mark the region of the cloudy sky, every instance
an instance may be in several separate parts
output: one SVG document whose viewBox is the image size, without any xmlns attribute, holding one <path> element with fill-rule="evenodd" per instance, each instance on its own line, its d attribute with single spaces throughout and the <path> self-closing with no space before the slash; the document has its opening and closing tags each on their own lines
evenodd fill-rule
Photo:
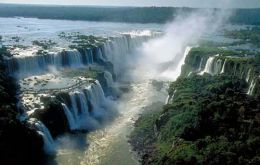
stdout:
<svg viewBox="0 0 260 165">
<path fill-rule="evenodd" d="M 196 7 L 222 7 L 243 8 L 252 8 L 256 7 L 260 8 L 260 0 L 0 0 L 0 3 L 16 3 L 37 4 L 50 4 L 71 5 L 99 5 L 108 6 L 106 5 L 113 6 L 175 6 Z"/>
</svg>

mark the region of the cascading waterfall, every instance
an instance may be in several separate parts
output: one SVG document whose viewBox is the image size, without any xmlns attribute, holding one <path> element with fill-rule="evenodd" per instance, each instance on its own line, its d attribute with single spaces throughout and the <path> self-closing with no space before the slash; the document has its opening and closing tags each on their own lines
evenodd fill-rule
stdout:
<svg viewBox="0 0 260 165">
<path fill-rule="evenodd" d="M 215 57 L 213 56 L 214 57 L 209 57 L 206 63 L 206 65 L 203 71 L 202 71 L 198 74 L 203 75 L 204 73 L 208 73 L 211 74 L 213 62 L 214 62 Z"/>
<path fill-rule="evenodd" d="M 251 70 L 250 68 L 247 74 L 246 81 L 248 83 L 250 78 Z"/>
<path fill-rule="evenodd" d="M 140 36 L 122 35 L 122 37 L 111 38 L 102 45 L 92 48 L 87 48 L 84 50 L 64 50 L 60 52 L 51 52 L 39 54 L 34 54 L 23 56 L 14 56 L 10 58 L 6 58 L 6 62 L 9 74 L 11 74 L 20 78 L 37 74 L 41 74 L 47 71 L 58 70 L 64 68 L 78 68 L 90 65 L 102 65 L 106 62 L 110 62 L 113 64 L 115 73 L 119 73 L 124 66 L 122 66 L 122 60 L 132 57 L 126 55 L 131 54 L 136 48 L 149 39 L 155 36 Z M 111 102 L 105 96 L 102 88 L 99 82 L 97 80 L 86 87 L 75 90 L 68 93 L 69 97 L 63 98 L 64 102 L 61 105 L 68 122 L 68 126 L 71 131 L 76 130 L 90 130 L 98 128 L 107 121 L 113 118 L 115 113 L 111 107 Z M 55 146 L 54 141 L 47 127 L 41 122 L 34 119 L 29 119 L 32 126 L 43 137 L 44 145 L 44 149 L 47 153 L 51 154 L 55 153 Z M 113 77 L 109 72 L 105 71 L 104 74 L 108 87 L 113 87 L 114 82 Z M 65 99 L 69 100 L 67 103 Z"/>
<path fill-rule="evenodd" d="M 77 125 L 75 120 L 72 114 L 66 104 L 62 103 L 62 106 L 65 114 L 67 118 L 67 122 L 68 120 L 70 130 L 73 130 L 77 128 Z"/>
<path fill-rule="evenodd" d="M 247 94 L 250 95 L 252 95 L 253 94 L 256 83 L 256 80 L 252 80 L 249 87 Z"/>
<path fill-rule="evenodd" d="M 110 41 L 105 43 L 104 46 L 106 56 L 108 60 L 109 61 L 113 63 L 115 74 L 118 75 L 121 73 L 123 68 L 125 68 L 125 63 L 123 66 L 122 64 L 122 60 L 126 60 L 131 59 L 131 56 L 126 56 L 132 54 L 138 46 L 139 47 L 143 43 L 148 40 L 153 38 L 157 37 L 157 35 L 152 33 L 150 36 L 138 36 L 127 34 L 123 35 L 122 37 L 110 38 Z"/>
<path fill-rule="evenodd" d="M 110 72 L 106 71 L 104 73 L 104 77 L 106 80 L 107 86 L 109 87 L 113 87 L 114 81 L 112 76 Z"/>
<path fill-rule="evenodd" d="M 47 71 L 54 67 L 56 69 L 58 69 L 66 67 L 71 67 L 75 68 L 78 67 L 82 67 L 83 65 L 92 64 L 93 62 L 93 53 L 90 51 L 85 51 L 85 54 L 81 55 L 79 51 L 75 50 L 66 50 L 68 51 L 64 51 L 56 53 L 49 53 L 45 54 L 20 57 L 15 57 L 8 59 L 7 60 L 7 64 L 9 73 L 11 74 L 15 74 L 21 76 L 28 76 L 30 75 L 42 73 L 42 72 Z"/>
<path fill-rule="evenodd" d="M 223 74 L 225 72 L 225 68 L 227 60 L 226 58 L 225 60 L 221 70 L 220 74 Z"/>
<path fill-rule="evenodd" d="M 8 67 L 8 73 L 16 75 L 23 77 L 41 73 L 44 72 L 49 71 L 53 68 L 58 69 L 69 67 L 75 68 L 102 62 L 110 61 L 114 65 L 114 69 L 117 75 L 123 67 L 122 64 L 122 59 L 131 58 L 127 56 L 127 55 L 132 53 L 136 48 L 149 39 L 156 37 L 156 35 L 146 36 L 134 36 L 127 34 L 129 35 L 123 35 L 120 37 L 115 37 L 109 38 L 109 40 L 102 45 L 97 47 L 91 48 L 87 48 L 80 52 L 77 50 L 68 50 L 55 53 L 52 52 L 40 54 L 33 54 L 25 56 L 15 56 L 11 58 L 6 58 L 6 62 Z"/>
<path fill-rule="evenodd" d="M 201 58 L 198 71 L 200 72 L 202 69 L 203 60 L 205 59 Z"/>
<path fill-rule="evenodd" d="M 165 104 L 168 104 L 171 97 L 169 94 L 166 99 Z"/>
<path fill-rule="evenodd" d="M 181 73 L 181 68 L 185 63 L 186 56 L 187 56 L 192 48 L 193 47 L 187 46 L 184 52 L 183 57 L 182 55 L 180 59 L 179 57 L 173 60 L 173 62 L 178 62 L 177 66 L 173 68 L 171 67 L 170 67 L 161 73 L 160 72 L 160 76 L 164 79 L 166 78 L 169 79 L 176 80 L 179 76 Z"/>
<path fill-rule="evenodd" d="M 55 148 L 54 141 L 48 129 L 42 122 L 37 120 L 37 119 L 32 118 L 27 122 L 30 123 L 32 125 L 43 138 L 44 142 L 44 149 L 46 153 L 50 154 L 54 154 L 55 152 Z"/>
<path fill-rule="evenodd" d="M 71 67 L 81 67 L 79 66 L 83 65 L 83 58 L 79 51 L 75 50 L 69 50 L 68 52 L 67 50 L 68 61 L 68 65 Z"/>
<path fill-rule="evenodd" d="M 223 68 L 222 64 L 222 60 L 220 59 L 218 59 L 215 63 L 215 59 L 214 62 L 212 73 L 214 75 L 220 73 L 222 68 Z"/>
<path fill-rule="evenodd" d="M 85 130 L 90 129 L 93 127 L 92 123 L 95 119 L 98 120 L 100 114 L 102 117 L 102 110 L 104 113 L 106 103 L 106 99 L 100 83 L 96 80 L 95 82 L 81 90 L 77 90 L 69 93 L 71 105 L 67 106 L 66 104 L 62 103 L 63 109 L 66 116 L 69 124 L 70 130 L 76 130 L 80 129 Z"/>
<path fill-rule="evenodd" d="M 214 74 L 214 61 L 216 56 L 219 56 L 217 55 L 211 57 L 209 57 L 206 63 L 204 70 L 199 73 L 199 75 L 203 75 L 204 73 L 213 74 Z"/>
<path fill-rule="evenodd" d="M 165 104 L 169 104 L 171 101 L 172 103 L 172 101 L 177 90 L 175 90 L 171 96 L 169 94 L 166 99 Z"/>
</svg>

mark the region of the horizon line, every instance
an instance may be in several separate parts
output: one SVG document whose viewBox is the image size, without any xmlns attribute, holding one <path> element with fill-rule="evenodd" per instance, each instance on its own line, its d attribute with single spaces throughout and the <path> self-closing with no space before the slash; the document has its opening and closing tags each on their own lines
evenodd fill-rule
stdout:
<svg viewBox="0 0 260 165">
<path fill-rule="evenodd" d="M 48 4 L 30 3 L 8 3 L 0 2 L 0 5 L 15 5 L 32 6 L 46 6 L 63 7 L 109 7 L 118 8 L 123 7 L 121 8 L 127 7 L 131 7 L 136 8 L 140 7 L 141 8 L 149 8 L 154 7 L 154 8 L 158 7 L 173 8 L 185 8 L 202 9 L 260 9 L 260 7 L 242 7 L 238 8 L 232 7 L 227 8 L 213 7 L 200 7 L 182 6 L 163 6 L 165 5 L 159 6 L 149 6 L 143 5 L 145 6 L 137 5 L 129 5 L 131 6 L 123 5 L 94 5 L 88 4 L 90 5 L 81 4 L 83 5 L 77 4 L 79 5 L 69 4 Z"/>
</svg>

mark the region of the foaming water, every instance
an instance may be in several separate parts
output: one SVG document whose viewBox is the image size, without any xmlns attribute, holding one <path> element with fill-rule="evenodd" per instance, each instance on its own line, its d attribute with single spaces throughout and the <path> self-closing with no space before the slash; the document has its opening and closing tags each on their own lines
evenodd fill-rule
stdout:
<svg viewBox="0 0 260 165">
<path fill-rule="evenodd" d="M 127 137 L 133 128 L 133 123 L 137 118 L 139 114 L 141 114 L 145 107 L 155 102 L 164 102 L 167 96 L 166 88 L 164 88 L 158 91 L 153 87 L 151 81 L 147 80 L 148 81 L 137 82 L 130 84 L 131 92 L 124 95 L 118 102 L 117 108 L 120 110 L 120 116 L 110 125 L 102 129 L 92 132 L 87 135 L 81 135 L 81 138 L 77 137 L 77 143 L 85 144 L 85 146 L 79 148 L 77 144 L 73 144 L 69 145 L 70 139 L 76 138 L 72 136 L 67 136 L 60 140 L 62 148 L 59 148 L 56 160 L 58 164 L 76 164 L 87 165 L 106 164 L 121 165 L 123 161 L 125 165 L 133 165 L 138 164 L 137 158 L 135 156 L 133 152 L 132 154 L 131 147 L 127 141 Z"/>
</svg>

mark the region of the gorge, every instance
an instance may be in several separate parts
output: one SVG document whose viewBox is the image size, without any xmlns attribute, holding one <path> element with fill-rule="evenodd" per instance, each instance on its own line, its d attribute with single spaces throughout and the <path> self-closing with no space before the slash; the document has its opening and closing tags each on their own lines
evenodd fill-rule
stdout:
<svg viewBox="0 0 260 165">
<path fill-rule="evenodd" d="M 0 87 L 1 93 L 1 105 L 0 118 L 1 126 L 0 137 L 2 149 L 1 154 L 0 164 L 15 164 L 20 161 L 29 164 L 79 164 L 83 165 L 108 164 L 123 164 L 127 165 L 142 164 L 257 164 L 259 160 L 259 136 L 260 60 L 259 48 L 254 39 L 240 37 L 244 32 L 247 37 L 252 33 L 259 37 L 260 33 L 250 25 L 231 25 L 225 17 L 230 17 L 230 13 L 224 14 L 218 11 L 207 11 L 201 10 L 181 15 L 165 25 L 154 24 L 117 23 L 59 20 L 43 20 L 35 18 L 0 18 L 0 22 L 11 22 L 0 32 L 1 38 L 0 59 L 1 71 Z M 24 144 L 12 143 L 15 139 L 15 132 L 20 133 L 24 140 Z M 22 29 L 23 33 L 15 34 Z"/>
</svg>

